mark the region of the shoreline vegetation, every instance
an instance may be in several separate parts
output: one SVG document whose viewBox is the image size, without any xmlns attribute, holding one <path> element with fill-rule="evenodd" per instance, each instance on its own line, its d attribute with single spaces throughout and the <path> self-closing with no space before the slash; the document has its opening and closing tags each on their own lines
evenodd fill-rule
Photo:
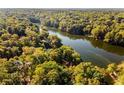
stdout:
<svg viewBox="0 0 124 93">
<path fill-rule="evenodd" d="M 92 12 L 82 12 L 77 10 L 73 11 L 68 10 L 68 11 L 55 11 L 49 10 L 51 11 L 43 10 L 21 10 L 19 11 L 18 9 L 13 11 L 3 10 L 0 13 L 0 69 L 0 84 L 3 85 L 107 85 L 120 84 L 124 84 L 124 63 L 118 64 L 113 63 L 108 65 L 105 69 L 92 64 L 92 62 L 85 62 L 81 59 L 81 55 L 75 51 L 75 50 L 68 46 L 62 45 L 61 40 L 55 35 L 49 35 L 49 34 L 45 26 L 51 25 L 51 17 L 54 26 L 61 27 L 61 29 L 68 29 L 67 31 L 76 31 L 77 34 L 79 31 L 83 31 L 79 28 L 83 26 L 79 24 L 83 21 L 87 24 L 90 22 L 93 24 L 99 25 L 91 22 L 87 17 L 83 17 L 80 22 L 75 20 L 81 19 L 77 15 L 81 16 L 85 14 L 92 18 L 92 14 L 96 19 L 96 13 Z M 107 16 L 112 17 L 107 22 L 107 25 L 111 25 L 113 28 L 111 21 L 109 21 L 113 19 L 113 15 L 118 15 L 118 12 L 116 13 L 110 11 L 110 16 L 108 12 L 97 12 L 98 16 L 101 17 L 98 23 L 103 25 L 93 28 L 93 32 L 89 32 L 91 26 L 86 25 L 84 29 L 85 29 L 86 33 L 93 33 L 94 36 L 100 36 L 100 40 L 101 39 L 105 38 L 102 36 L 109 37 L 105 39 L 111 39 L 111 31 L 109 35 L 105 36 L 106 29 L 111 29 L 103 26 L 104 18 L 108 18 Z M 119 30 L 113 31 L 115 37 L 117 33 L 117 43 L 123 45 L 123 24 L 116 24 Z M 39 27 L 36 23 L 40 24 L 38 18 L 40 18 L 40 21 L 43 21 L 44 26 Z M 63 22 L 58 26 L 58 21 Z M 124 23 L 119 18 L 118 21 Z M 70 25 L 67 23 L 71 21 Z M 117 22 L 115 20 L 114 24 Z M 119 15 L 122 17 L 124 16 Z M 59 20 L 55 19 L 58 18 Z M 79 23 L 78 24 L 73 23 Z"/>
<path fill-rule="evenodd" d="M 53 27 L 60 30 L 60 31 L 70 33 L 70 34 L 81 35 L 85 36 L 86 35 L 92 37 L 97 40 L 101 40 L 105 42 L 110 44 L 117 45 L 124 47 L 124 16 L 123 12 L 115 11 L 82 11 L 59 11 L 57 12 L 51 12 L 45 15 L 44 20 L 44 25 L 49 27 Z"/>
</svg>

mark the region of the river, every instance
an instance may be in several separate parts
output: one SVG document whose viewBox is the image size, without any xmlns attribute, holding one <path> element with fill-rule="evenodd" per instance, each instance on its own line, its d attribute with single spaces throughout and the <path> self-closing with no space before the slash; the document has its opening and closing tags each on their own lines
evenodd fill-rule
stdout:
<svg viewBox="0 0 124 93">
<path fill-rule="evenodd" d="M 52 35 L 56 35 L 62 40 L 62 44 L 65 45 L 69 46 L 76 50 L 81 56 L 83 60 L 89 62 L 89 61 L 96 65 L 103 67 L 104 67 L 109 64 L 112 63 L 119 63 L 123 61 L 124 59 L 124 48 L 119 46 L 116 46 L 105 43 L 101 41 L 95 40 L 89 37 L 85 37 L 80 35 L 73 35 L 68 33 L 57 31 L 51 30 L 47 31 Z"/>
</svg>

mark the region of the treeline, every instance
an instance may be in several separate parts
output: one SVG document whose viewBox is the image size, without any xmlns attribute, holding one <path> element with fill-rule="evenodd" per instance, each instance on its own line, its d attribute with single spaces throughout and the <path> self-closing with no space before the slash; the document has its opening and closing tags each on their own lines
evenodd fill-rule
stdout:
<svg viewBox="0 0 124 93">
<path fill-rule="evenodd" d="M 48 26 L 49 27 L 53 27 L 58 29 L 64 32 L 67 32 L 72 34 L 85 35 L 92 36 L 93 38 L 107 42 L 111 44 L 117 45 L 124 46 L 124 12 L 122 11 L 113 11 L 115 10 L 107 11 L 99 11 L 95 10 L 91 11 L 83 11 L 79 10 L 75 11 L 68 10 L 68 11 L 49 12 L 48 12 L 43 16 L 44 20 L 44 25 Z"/>
<path fill-rule="evenodd" d="M 46 28 L 42 26 L 41 25 L 41 29 L 39 29 L 39 25 L 35 24 L 34 24 L 27 18 L 21 18 L 21 19 L 14 15 L 15 16 L 9 16 L 0 19 L 0 84 L 7 85 L 26 85 L 30 84 L 41 85 L 68 85 L 83 84 L 85 85 L 90 84 L 95 85 L 102 84 L 124 84 L 124 63 L 118 65 L 114 64 L 109 64 L 106 68 L 102 68 L 94 65 L 90 62 L 85 62 L 82 60 L 80 55 L 74 50 L 70 47 L 62 45 L 61 41 L 58 37 L 53 35 L 49 35 Z"/>
</svg>

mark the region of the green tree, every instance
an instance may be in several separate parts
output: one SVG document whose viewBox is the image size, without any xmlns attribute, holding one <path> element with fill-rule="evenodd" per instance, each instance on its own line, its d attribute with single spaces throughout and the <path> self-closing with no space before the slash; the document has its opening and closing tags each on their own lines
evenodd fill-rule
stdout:
<svg viewBox="0 0 124 93">
<path fill-rule="evenodd" d="M 65 71 L 64 71 L 63 67 L 59 65 L 55 62 L 54 61 L 50 61 L 48 62 L 44 62 L 44 63 L 37 66 L 34 72 L 34 75 L 32 80 L 32 84 L 41 84 L 45 85 L 43 84 L 47 85 L 51 85 L 51 84 L 55 85 L 58 84 L 56 85 L 61 84 L 67 84 L 68 80 L 67 81 L 68 78 Z"/>
</svg>

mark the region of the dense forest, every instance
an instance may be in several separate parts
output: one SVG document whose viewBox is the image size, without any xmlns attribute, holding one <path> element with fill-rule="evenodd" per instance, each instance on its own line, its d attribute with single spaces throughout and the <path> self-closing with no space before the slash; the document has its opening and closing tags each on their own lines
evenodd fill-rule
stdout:
<svg viewBox="0 0 124 93">
<path fill-rule="evenodd" d="M 101 10 L 94 11 L 88 10 L 90 11 L 83 11 L 79 10 L 81 11 L 63 11 L 48 13 L 44 16 L 45 20 L 44 26 L 45 25 L 51 27 L 53 27 L 60 30 L 64 32 L 67 32 L 73 34 L 83 35 L 87 35 L 94 38 L 94 39 L 101 40 L 108 43 L 116 45 L 119 45 L 124 47 L 124 12 L 122 11 L 117 11 L 105 10 L 99 11 Z"/>
<path fill-rule="evenodd" d="M 77 85 L 75 84 L 82 85 L 103 85 L 120 84 L 124 84 L 124 63 L 117 64 L 113 63 L 106 66 L 105 68 L 94 65 L 92 62 L 85 62 L 81 57 L 81 55 L 72 48 L 68 46 L 63 45 L 60 39 L 55 35 L 49 35 L 48 30 L 49 27 L 53 27 L 60 30 L 64 32 L 68 32 L 73 34 L 86 35 L 99 40 L 102 40 L 109 43 L 124 46 L 124 12 L 120 11 L 97 11 L 65 10 L 51 10 L 29 9 L 12 9 L 14 10 L 8 9 L 1 9 L 0 14 L 0 84 L 5 85 Z"/>
</svg>

